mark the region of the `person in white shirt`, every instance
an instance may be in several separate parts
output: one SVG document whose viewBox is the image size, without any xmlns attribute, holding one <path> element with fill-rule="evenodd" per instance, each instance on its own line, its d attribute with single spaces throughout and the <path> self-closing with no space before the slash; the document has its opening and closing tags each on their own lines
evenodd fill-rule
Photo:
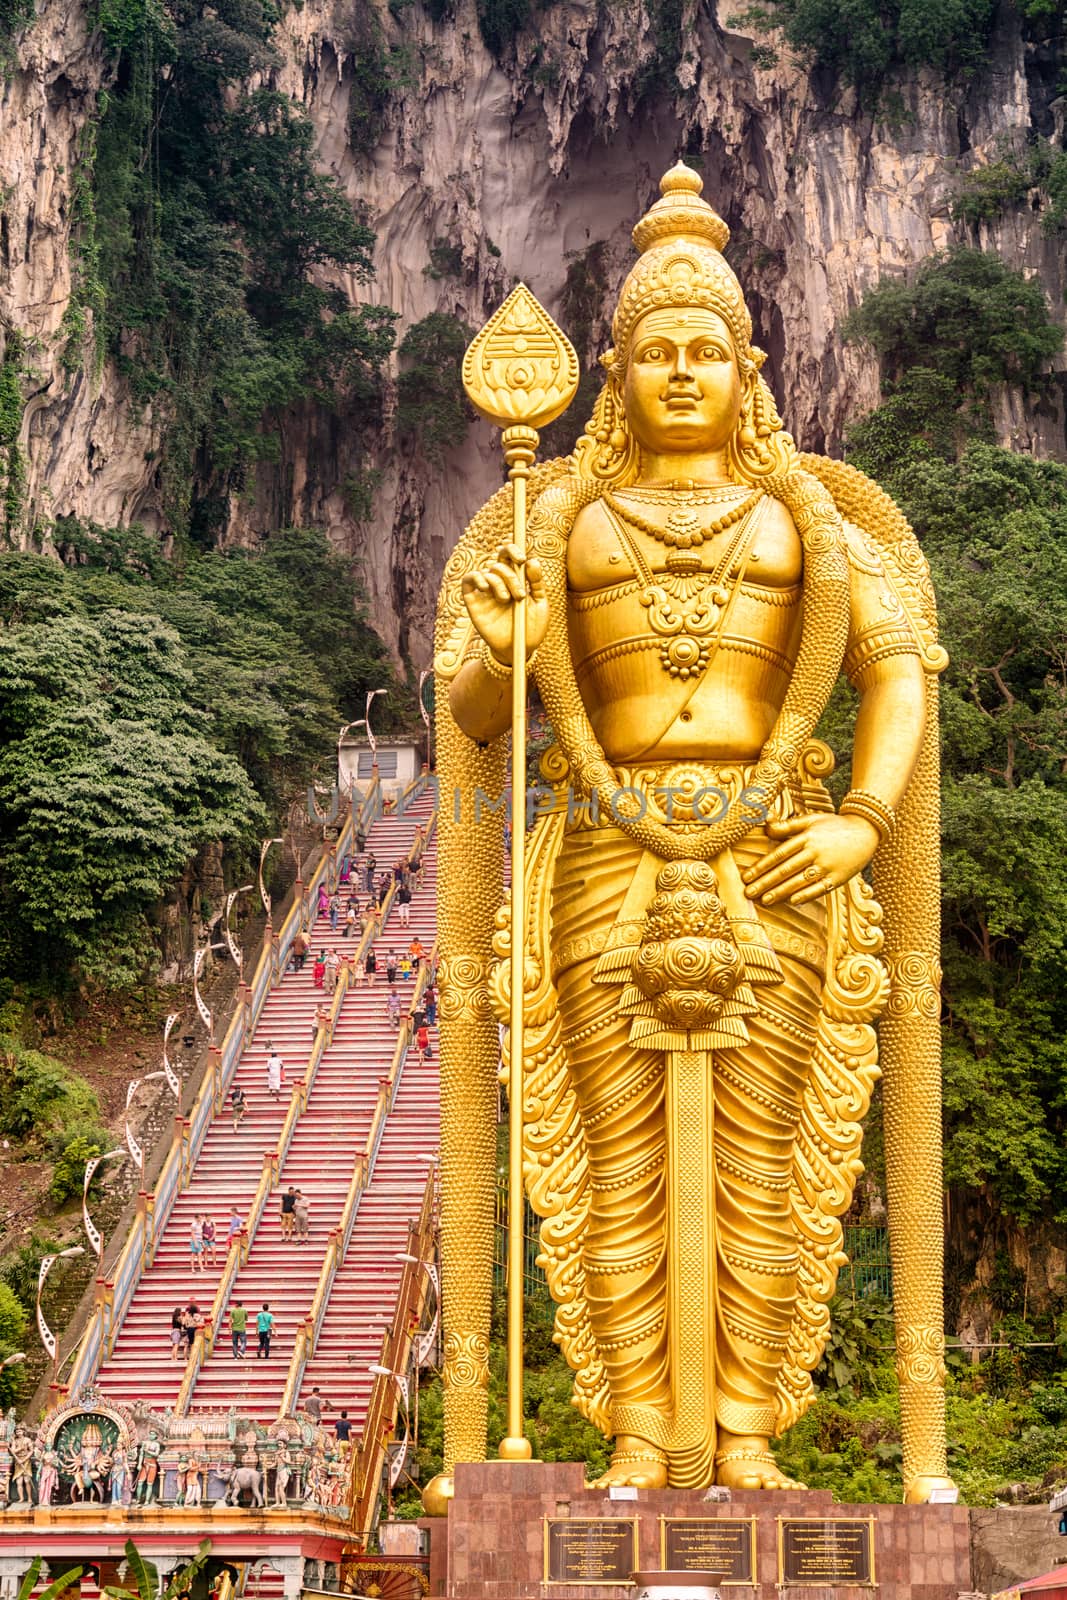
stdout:
<svg viewBox="0 0 1067 1600">
<path fill-rule="evenodd" d="M 268 1091 L 272 1098 L 277 1099 L 280 1093 L 283 1077 L 283 1060 L 272 1045 L 268 1045 L 270 1052 L 267 1063 L 268 1083 Z"/>
</svg>

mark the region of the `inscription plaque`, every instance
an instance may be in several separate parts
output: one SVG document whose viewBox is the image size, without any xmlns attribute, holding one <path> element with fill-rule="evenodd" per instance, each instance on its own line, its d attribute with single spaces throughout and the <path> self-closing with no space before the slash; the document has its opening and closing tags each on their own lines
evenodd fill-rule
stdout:
<svg viewBox="0 0 1067 1600">
<path fill-rule="evenodd" d="M 544 1582 L 565 1584 L 600 1583 L 629 1584 L 637 1564 L 637 1519 L 545 1519 L 544 1549 Z"/>
<path fill-rule="evenodd" d="M 812 1518 L 808 1519 L 779 1519 L 779 1583 L 804 1585 L 837 1584 L 874 1586 L 873 1519 Z"/>
<path fill-rule="evenodd" d="M 674 1571 L 699 1571 L 716 1573 L 718 1583 L 755 1584 L 756 1522 L 754 1518 L 721 1518 L 661 1519 L 661 1559 L 664 1569 Z"/>
</svg>

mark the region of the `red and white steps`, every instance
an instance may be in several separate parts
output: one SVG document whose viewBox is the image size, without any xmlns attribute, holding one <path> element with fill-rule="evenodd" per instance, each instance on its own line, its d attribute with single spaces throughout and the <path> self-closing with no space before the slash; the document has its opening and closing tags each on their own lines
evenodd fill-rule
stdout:
<svg viewBox="0 0 1067 1600">
<path fill-rule="evenodd" d="M 421 888 L 413 892 L 409 929 L 401 929 L 395 904 L 378 940 L 376 985 L 351 988 L 343 1001 L 331 1045 L 321 1059 L 306 1109 L 298 1119 L 282 1170 L 230 1296 L 248 1310 L 248 1347 L 245 1359 L 233 1359 L 227 1318 L 217 1331 L 214 1351 L 196 1377 L 189 1411 L 234 1405 L 263 1423 L 276 1417 L 297 1328 L 306 1315 L 319 1277 L 329 1233 L 338 1223 L 356 1157 L 365 1147 L 374 1101 L 395 1049 L 396 1029 L 387 1021 L 385 959 L 390 947 L 402 952 L 417 932 L 428 953 L 435 939 L 435 847 L 431 839 Z M 105 1395 L 167 1408 L 176 1401 L 186 1362 L 170 1360 L 171 1310 L 194 1299 L 208 1313 L 226 1257 L 230 1204 L 246 1216 L 261 1175 L 265 1153 L 276 1148 L 295 1081 L 303 1075 L 314 1039 L 314 1011 L 329 998 L 313 984 L 313 962 L 320 949 L 354 949 L 359 934 L 344 936 L 343 915 L 335 932 L 326 916 L 313 919 L 311 949 L 302 973 L 288 972 L 266 999 L 254 1036 L 238 1064 L 235 1080 L 245 1091 L 247 1111 L 236 1134 L 225 1111 L 210 1126 L 188 1187 L 176 1198 L 153 1262 L 142 1275 L 97 1383 Z M 350 1262 L 381 1228 L 380 1257 L 403 1251 L 408 1220 L 417 1217 L 428 1168 L 410 1156 L 436 1153 L 438 1144 L 436 1038 L 431 1062 L 423 1069 L 411 1049 L 381 1144 L 373 1182 L 362 1200 L 348 1260 L 336 1277 L 318 1346 L 325 1356 L 335 1340 L 349 1340 Z M 379 817 L 367 836 L 380 873 L 410 852 L 417 824 L 428 824 L 433 802 L 426 794 L 398 816 Z M 366 1319 L 384 1324 L 391 1314 L 401 1264 L 393 1260 L 391 1269 L 363 1273 L 362 1300 L 374 1299 Z M 280 1196 L 292 1184 L 311 1199 L 309 1243 L 280 1239 Z M 195 1214 L 211 1216 L 216 1228 L 216 1264 L 196 1273 L 190 1268 L 189 1227 Z M 255 1315 L 265 1300 L 275 1317 L 270 1359 L 256 1359 Z M 286 1082 L 276 1101 L 267 1094 L 266 1061 L 272 1045 L 284 1057 Z M 366 904 L 366 886 L 354 879 L 340 890 L 344 906 L 353 887 Z M 410 1003 L 414 982 L 397 979 L 404 1011 Z M 322 1385 L 338 1406 L 347 1404 L 343 1385 L 336 1396 Z"/>
</svg>

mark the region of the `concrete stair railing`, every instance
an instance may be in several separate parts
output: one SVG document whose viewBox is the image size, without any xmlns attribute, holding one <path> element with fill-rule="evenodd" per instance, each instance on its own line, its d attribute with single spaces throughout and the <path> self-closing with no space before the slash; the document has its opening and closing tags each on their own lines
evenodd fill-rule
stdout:
<svg viewBox="0 0 1067 1600">
<path fill-rule="evenodd" d="M 188 1409 L 196 1379 L 205 1358 L 213 1350 L 217 1331 L 222 1321 L 237 1274 L 246 1261 L 267 1201 L 275 1188 L 299 1118 L 306 1108 L 322 1056 L 328 1046 L 349 985 L 351 968 L 343 963 L 340 971 L 327 1022 L 318 1029 L 305 1071 L 294 1087 L 276 1148 L 265 1153 L 262 1173 L 244 1227 L 231 1244 L 211 1308 L 191 1347 L 175 1407 L 175 1415 L 184 1416 Z M 368 929 L 356 953 L 361 956 L 372 940 L 372 930 Z"/>
<path fill-rule="evenodd" d="M 353 1452 L 349 1497 L 354 1550 L 367 1550 L 376 1523 L 383 1469 L 390 1440 L 394 1435 L 398 1404 L 398 1379 L 408 1371 L 412 1347 L 424 1313 L 431 1278 L 428 1269 L 435 1255 L 435 1211 L 436 1173 L 431 1169 L 426 1181 L 418 1220 L 410 1224 L 404 1262 L 391 1322 L 384 1334 L 361 1437 Z"/>
</svg>

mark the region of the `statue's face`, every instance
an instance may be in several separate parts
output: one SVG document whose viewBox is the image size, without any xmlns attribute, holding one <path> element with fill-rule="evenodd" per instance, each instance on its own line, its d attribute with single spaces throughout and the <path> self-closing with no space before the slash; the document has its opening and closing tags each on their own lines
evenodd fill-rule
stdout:
<svg viewBox="0 0 1067 1600">
<path fill-rule="evenodd" d="M 664 308 L 645 313 L 634 329 L 625 382 L 625 401 L 628 422 L 641 447 L 654 453 L 690 453 L 723 449 L 736 430 L 741 404 L 741 380 L 730 332 L 723 318 L 700 307 Z"/>
</svg>

